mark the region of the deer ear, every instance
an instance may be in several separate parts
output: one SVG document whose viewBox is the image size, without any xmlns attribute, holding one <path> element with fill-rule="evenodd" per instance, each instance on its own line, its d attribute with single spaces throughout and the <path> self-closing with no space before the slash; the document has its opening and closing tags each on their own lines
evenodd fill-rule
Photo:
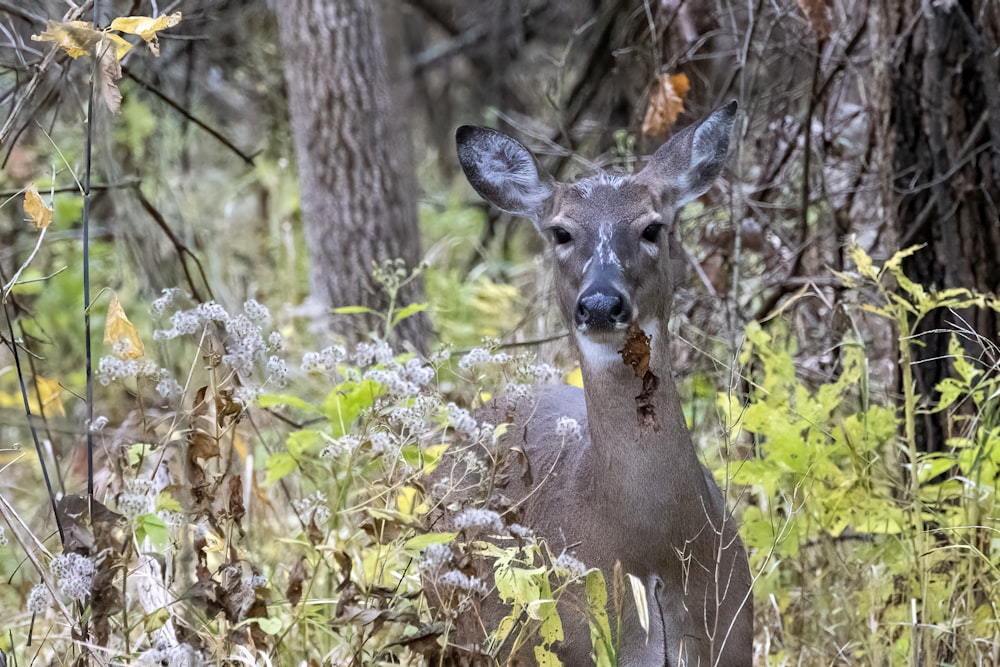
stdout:
<svg viewBox="0 0 1000 667">
<path fill-rule="evenodd" d="M 639 175 L 639 179 L 672 196 L 674 205 L 680 207 L 705 193 L 720 174 L 728 157 L 730 138 L 738 106 L 735 100 L 716 110 L 700 124 L 689 126 L 676 134 L 655 152 L 650 161 Z"/>
<path fill-rule="evenodd" d="M 542 208 L 553 192 L 552 181 L 548 176 L 541 176 L 532 154 L 519 142 L 495 130 L 472 126 L 461 126 L 456 132 L 456 141 L 459 160 L 469 182 L 479 195 L 501 210 L 537 221 Z"/>
</svg>

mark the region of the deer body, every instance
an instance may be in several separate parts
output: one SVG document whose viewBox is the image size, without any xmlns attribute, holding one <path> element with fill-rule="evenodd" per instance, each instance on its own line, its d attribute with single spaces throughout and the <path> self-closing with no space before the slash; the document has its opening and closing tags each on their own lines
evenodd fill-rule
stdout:
<svg viewBox="0 0 1000 667">
<path fill-rule="evenodd" d="M 493 423 L 511 422 L 500 446 L 523 452 L 531 474 L 510 476 L 502 491 L 523 513 L 522 522 L 546 539 L 552 552 L 569 551 L 588 566 L 601 568 L 610 583 L 616 562 L 645 585 L 650 620 L 648 633 L 641 626 L 630 594 L 625 597 L 620 644 L 620 665 L 751 665 L 752 605 L 747 558 L 719 488 L 698 459 L 683 416 L 670 365 L 667 324 L 671 293 L 668 246 L 675 210 L 706 191 L 724 166 L 736 103 L 720 109 L 702 123 L 678 133 L 655 154 L 645 170 L 629 178 L 602 174 L 571 184 L 559 184 L 539 172 L 528 150 L 511 138 L 484 128 L 461 127 L 457 134 L 459 156 L 468 179 L 480 195 L 503 210 L 530 218 L 549 243 L 558 300 L 580 358 L 584 388 L 561 387 L 542 390 L 532 399 L 493 402 L 481 417 Z M 592 648 L 586 618 L 572 601 L 559 605 L 566 636 L 557 651 L 566 666 L 590 664 Z M 580 438 L 568 440 L 556 432 L 559 418 L 569 416 L 581 424 Z"/>
</svg>

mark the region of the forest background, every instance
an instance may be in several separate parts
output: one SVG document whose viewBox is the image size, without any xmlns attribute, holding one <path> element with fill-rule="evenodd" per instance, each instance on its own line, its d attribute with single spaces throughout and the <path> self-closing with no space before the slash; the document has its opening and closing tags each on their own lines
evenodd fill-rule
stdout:
<svg viewBox="0 0 1000 667">
<path fill-rule="evenodd" d="M 57 3 L 0 1 L 0 269 L 5 314 L 0 326 L 0 574 L 0 646 L 14 662 L 180 664 L 187 660 L 364 665 L 433 662 L 448 628 L 420 597 L 422 552 L 453 535 L 425 532 L 421 499 L 426 476 L 482 396 L 559 371 L 575 381 L 562 325 L 551 316 L 535 231 L 484 206 L 464 183 L 454 157 L 453 128 L 467 122 L 497 126 L 529 144 L 552 174 L 565 179 L 600 167 L 631 171 L 672 132 L 732 98 L 740 102 L 737 142 L 725 177 L 679 222 L 674 363 L 695 436 L 740 513 L 756 581 L 756 664 L 1000 664 L 1000 538 L 996 491 L 1000 450 L 999 310 L 1000 268 L 1000 6 L 989 0 L 564 1 L 458 2 L 452 0 Z M 544 580 L 557 590 L 572 583 L 547 561 L 534 581 L 537 605 Z"/>
</svg>

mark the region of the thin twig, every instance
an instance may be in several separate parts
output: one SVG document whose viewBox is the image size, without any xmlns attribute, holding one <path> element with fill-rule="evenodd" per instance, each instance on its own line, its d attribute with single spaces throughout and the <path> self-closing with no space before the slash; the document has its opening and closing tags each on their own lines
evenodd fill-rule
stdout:
<svg viewBox="0 0 1000 667">
<path fill-rule="evenodd" d="M 240 150 L 236 145 L 217 130 L 195 116 L 165 93 L 150 83 L 140 78 L 129 69 L 124 69 L 123 74 L 154 95 L 180 114 L 187 120 L 202 129 L 243 160 L 250 167 L 254 166 L 253 156 L 247 154 Z"/>
</svg>

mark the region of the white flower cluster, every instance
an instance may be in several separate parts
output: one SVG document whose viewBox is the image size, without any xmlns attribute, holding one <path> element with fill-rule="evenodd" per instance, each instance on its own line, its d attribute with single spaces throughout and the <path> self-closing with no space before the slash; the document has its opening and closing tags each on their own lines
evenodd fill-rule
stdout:
<svg viewBox="0 0 1000 667">
<path fill-rule="evenodd" d="M 481 508 L 467 508 L 453 519 L 453 526 L 456 530 L 476 533 L 489 532 L 493 534 L 502 533 L 504 530 L 504 523 L 498 513 L 492 510 Z"/>
<path fill-rule="evenodd" d="M 162 317 L 165 313 L 168 307 L 173 305 L 176 299 L 182 298 L 189 298 L 189 295 L 177 288 L 167 288 L 162 290 L 161 296 L 154 300 L 151 305 L 151 312 L 156 317 Z"/>
<path fill-rule="evenodd" d="M 429 546 L 423 550 L 418 566 L 421 572 L 427 574 L 433 574 L 450 565 L 453 557 L 451 547 L 446 544 L 435 544 Z"/>
<path fill-rule="evenodd" d="M 520 524 L 511 524 L 508 528 L 509 533 L 514 537 L 522 539 L 533 537 L 534 533 L 530 527 L 527 527 Z"/>
<path fill-rule="evenodd" d="M 400 444 L 397 437 L 390 431 L 384 430 L 380 430 L 369 435 L 369 441 L 373 453 L 380 453 L 392 455 L 396 454 Z"/>
<path fill-rule="evenodd" d="M 479 366 L 492 362 L 492 355 L 490 351 L 484 348 L 473 348 L 458 361 L 458 368 L 464 372 L 468 372 Z"/>
<path fill-rule="evenodd" d="M 580 425 L 576 419 L 567 416 L 563 416 L 558 419 L 556 424 L 555 433 L 565 439 L 579 440 L 581 436 L 581 429 Z"/>
<path fill-rule="evenodd" d="M 489 588 L 486 583 L 477 577 L 470 577 L 457 570 L 450 570 L 439 576 L 438 583 L 444 586 L 457 589 L 484 597 L 489 593 Z"/>
<path fill-rule="evenodd" d="M 48 587 L 43 583 L 38 583 L 31 590 L 28 597 L 26 606 L 28 611 L 33 614 L 37 614 L 44 613 L 47 608 L 52 604 L 52 599 Z"/>
<path fill-rule="evenodd" d="M 301 499 L 293 500 L 293 506 L 297 512 L 301 515 L 304 521 L 313 523 L 318 527 L 324 527 L 333 515 L 328 505 L 326 494 L 317 490 L 315 492 Z"/>
<path fill-rule="evenodd" d="M 346 434 L 338 438 L 330 438 L 330 443 L 321 450 L 319 454 L 321 458 L 335 458 L 355 452 L 359 447 L 361 443 L 361 439 L 357 436 L 352 434 Z"/>
<path fill-rule="evenodd" d="M 301 366 L 302 371 L 308 373 L 322 373 L 330 375 L 336 373 L 338 367 L 347 357 L 347 351 L 343 346 L 337 345 L 333 345 L 325 348 L 318 352 L 308 352 L 303 355 Z"/>
<path fill-rule="evenodd" d="M 155 512 L 155 499 L 159 490 L 156 483 L 148 479 L 131 477 L 124 479 L 124 487 L 118 496 L 117 503 L 118 511 L 128 519 L 133 520 L 139 516 Z"/>
<path fill-rule="evenodd" d="M 100 358 L 96 372 L 95 377 L 102 386 L 107 386 L 112 382 L 131 377 L 141 377 L 158 380 L 160 379 L 164 370 L 159 368 L 155 363 L 144 357 L 133 359 L 124 359 L 111 355 Z"/>
<path fill-rule="evenodd" d="M 105 416 L 101 415 L 94 418 L 88 429 L 92 432 L 98 432 L 102 431 L 107 426 L 109 419 Z"/>
<path fill-rule="evenodd" d="M 5 533 L 5 528 L 2 526 L 0 526 L 0 548 L 6 547 L 9 544 L 8 539 Z"/>
<path fill-rule="evenodd" d="M 460 434 L 469 438 L 475 438 L 479 436 L 479 426 L 477 421 L 470 413 L 467 409 L 459 407 L 454 402 L 449 402 L 446 407 L 448 420 L 449 424 Z"/>
<path fill-rule="evenodd" d="M 585 575 L 588 569 L 584 563 L 570 554 L 563 552 L 556 559 L 553 564 L 553 571 L 559 576 L 569 579 L 574 579 L 579 578 Z"/>
<path fill-rule="evenodd" d="M 388 343 L 382 340 L 379 340 L 372 343 L 361 342 L 356 345 L 353 357 L 356 366 L 365 367 L 377 364 L 387 365 L 393 361 L 394 355 L 392 348 Z"/>
<path fill-rule="evenodd" d="M 90 592 L 92 585 L 95 569 L 93 561 L 86 557 L 73 552 L 68 552 L 55 557 L 50 564 L 50 568 L 57 581 L 60 593 L 73 600 L 83 600 Z"/>
<path fill-rule="evenodd" d="M 170 328 L 154 331 L 154 340 L 167 340 L 200 333 L 206 326 L 224 329 L 226 353 L 222 357 L 222 362 L 236 373 L 244 386 L 238 389 L 234 399 L 246 405 L 253 403 L 260 391 L 260 385 L 253 385 L 247 381 L 259 363 L 265 364 L 266 380 L 282 384 L 287 379 L 288 371 L 286 363 L 280 357 L 270 354 L 284 348 L 283 337 L 277 332 L 272 332 L 265 338 L 264 327 L 269 326 L 272 320 L 269 310 L 254 299 L 248 299 L 243 305 L 243 312 L 232 316 L 222 305 L 213 301 L 205 302 L 186 310 L 178 310 L 169 317 Z M 181 292 L 165 290 L 163 296 L 154 301 L 152 309 L 155 314 L 162 316 L 168 307 L 173 304 Z M 163 396 L 170 396 L 181 392 L 181 386 L 169 376 L 159 377 L 157 389 Z"/>
</svg>

